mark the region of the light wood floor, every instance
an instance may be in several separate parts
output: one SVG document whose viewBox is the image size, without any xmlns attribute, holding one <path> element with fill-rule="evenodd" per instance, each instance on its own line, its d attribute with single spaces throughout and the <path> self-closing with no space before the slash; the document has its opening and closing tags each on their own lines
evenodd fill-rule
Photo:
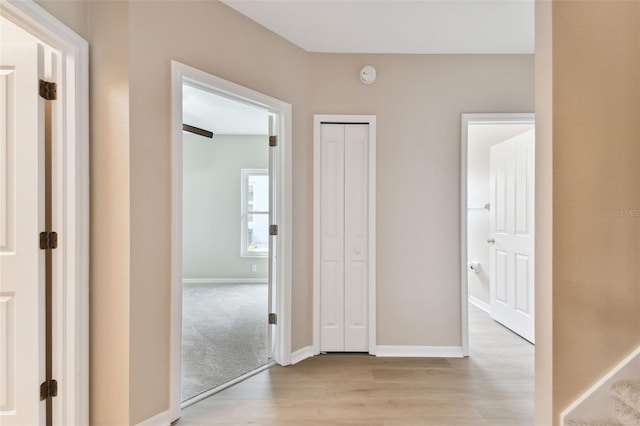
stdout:
<svg viewBox="0 0 640 426">
<path fill-rule="evenodd" d="M 237 385 L 184 410 L 176 426 L 210 425 L 311 426 L 392 426 L 467 425 L 481 426 L 508 425 L 513 426 L 533 424 L 534 373 L 533 346 L 493 321 L 483 312 L 471 305 L 470 310 L 470 357 L 462 359 L 424 358 L 381 358 L 360 354 L 337 354 L 321 355 L 288 367 L 276 366 Z"/>
</svg>

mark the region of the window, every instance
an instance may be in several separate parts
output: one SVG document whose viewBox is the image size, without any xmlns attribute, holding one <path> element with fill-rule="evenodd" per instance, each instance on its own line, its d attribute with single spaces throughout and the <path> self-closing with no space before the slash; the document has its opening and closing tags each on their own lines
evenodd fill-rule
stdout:
<svg viewBox="0 0 640 426">
<path fill-rule="evenodd" d="M 242 194 L 241 217 L 241 257 L 264 257 L 268 256 L 269 244 L 269 177 L 268 170 L 264 169 L 242 169 L 242 185 L 241 190 Z"/>
</svg>

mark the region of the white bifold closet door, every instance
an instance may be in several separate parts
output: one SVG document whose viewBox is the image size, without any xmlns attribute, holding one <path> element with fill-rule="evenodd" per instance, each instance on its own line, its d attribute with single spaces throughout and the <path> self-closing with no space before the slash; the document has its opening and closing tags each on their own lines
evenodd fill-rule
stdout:
<svg viewBox="0 0 640 426">
<path fill-rule="evenodd" d="M 320 352 L 368 352 L 368 173 L 368 124 L 323 124 L 321 125 L 320 192 Z"/>
</svg>

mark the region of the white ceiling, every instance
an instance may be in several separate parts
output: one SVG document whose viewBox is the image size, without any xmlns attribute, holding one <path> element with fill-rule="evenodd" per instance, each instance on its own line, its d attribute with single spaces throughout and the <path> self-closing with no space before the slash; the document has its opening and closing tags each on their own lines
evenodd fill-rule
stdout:
<svg viewBox="0 0 640 426">
<path fill-rule="evenodd" d="M 184 84 L 183 89 L 183 123 L 213 132 L 219 135 L 268 135 L 268 111 L 264 109 L 226 98 L 207 91 Z"/>
<path fill-rule="evenodd" d="M 517 53 L 534 53 L 534 0 L 220 0 L 227 5 L 309 52 L 364 53 L 456 54 Z"/>
</svg>

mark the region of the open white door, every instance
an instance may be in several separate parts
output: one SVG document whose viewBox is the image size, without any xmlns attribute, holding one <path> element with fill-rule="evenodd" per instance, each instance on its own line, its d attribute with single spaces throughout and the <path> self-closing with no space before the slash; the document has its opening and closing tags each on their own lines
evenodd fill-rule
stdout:
<svg viewBox="0 0 640 426">
<path fill-rule="evenodd" d="M 39 386 L 45 379 L 45 298 L 44 251 L 39 249 L 39 232 L 44 230 L 44 141 L 42 129 L 44 106 L 38 95 L 38 83 L 44 72 L 43 48 L 23 31 L 4 20 L 0 40 L 0 333 L 0 422 L 3 426 L 18 425 L 42 425 L 45 421 L 45 403 L 39 400 Z"/>
<path fill-rule="evenodd" d="M 535 140 L 534 129 L 491 147 L 490 158 L 490 226 L 491 286 L 491 317 L 516 333 L 533 343 L 534 339 L 534 266 L 533 262 L 534 244 L 534 178 Z"/>
</svg>

